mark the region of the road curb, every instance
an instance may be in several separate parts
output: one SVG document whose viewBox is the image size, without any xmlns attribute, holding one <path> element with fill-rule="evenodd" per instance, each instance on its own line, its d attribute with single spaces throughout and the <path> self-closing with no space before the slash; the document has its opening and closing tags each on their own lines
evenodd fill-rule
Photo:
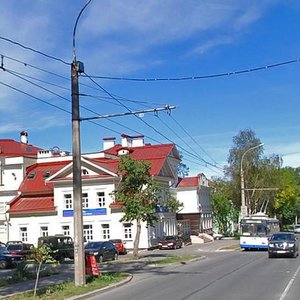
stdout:
<svg viewBox="0 0 300 300">
<path fill-rule="evenodd" d="M 124 285 L 132 280 L 133 276 L 132 274 L 128 273 L 128 277 L 121 281 L 117 283 L 101 288 L 84 294 L 79 295 L 66 298 L 66 300 L 79 300 L 86 299 L 90 297 L 95 296 L 101 293 L 114 289 L 123 285 Z"/>
</svg>

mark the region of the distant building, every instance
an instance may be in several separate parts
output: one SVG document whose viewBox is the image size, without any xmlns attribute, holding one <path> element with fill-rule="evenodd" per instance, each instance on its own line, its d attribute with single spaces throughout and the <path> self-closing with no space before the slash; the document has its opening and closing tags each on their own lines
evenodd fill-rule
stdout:
<svg viewBox="0 0 300 300">
<path fill-rule="evenodd" d="M 178 200 L 183 203 L 183 208 L 178 212 L 177 217 L 178 222 L 180 230 L 184 233 L 188 234 L 197 235 L 197 236 L 201 233 L 211 233 L 212 229 L 212 212 L 210 196 L 210 191 L 209 182 L 205 175 L 202 173 L 193 177 L 189 177 L 179 178 L 178 183 L 176 187 L 177 195 Z"/>
</svg>

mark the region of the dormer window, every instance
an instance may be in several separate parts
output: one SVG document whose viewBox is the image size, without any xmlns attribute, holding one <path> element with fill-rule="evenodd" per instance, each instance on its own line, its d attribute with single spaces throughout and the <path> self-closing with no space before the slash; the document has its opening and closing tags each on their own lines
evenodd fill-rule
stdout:
<svg viewBox="0 0 300 300">
<path fill-rule="evenodd" d="M 50 177 L 51 173 L 50 171 L 46 171 L 43 175 L 44 178 L 46 178 Z"/>
<path fill-rule="evenodd" d="M 89 173 L 87 169 L 82 169 L 82 175 L 88 175 Z"/>
<path fill-rule="evenodd" d="M 27 178 L 29 179 L 33 179 L 35 176 L 36 172 L 32 172 L 28 174 Z"/>
</svg>

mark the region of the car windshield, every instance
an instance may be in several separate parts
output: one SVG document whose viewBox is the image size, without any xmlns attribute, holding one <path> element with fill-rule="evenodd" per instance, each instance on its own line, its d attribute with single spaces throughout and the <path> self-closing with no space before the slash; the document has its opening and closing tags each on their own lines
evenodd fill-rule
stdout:
<svg viewBox="0 0 300 300">
<path fill-rule="evenodd" d="M 20 244 L 10 244 L 7 246 L 7 250 L 11 251 L 12 250 L 22 250 L 22 245 Z"/>
<path fill-rule="evenodd" d="M 271 240 L 275 241 L 284 240 L 292 240 L 294 239 L 292 234 L 274 234 L 271 239 Z"/>
<path fill-rule="evenodd" d="M 98 249 L 102 247 L 103 245 L 103 243 L 101 242 L 90 242 L 85 245 L 85 249 Z"/>
</svg>

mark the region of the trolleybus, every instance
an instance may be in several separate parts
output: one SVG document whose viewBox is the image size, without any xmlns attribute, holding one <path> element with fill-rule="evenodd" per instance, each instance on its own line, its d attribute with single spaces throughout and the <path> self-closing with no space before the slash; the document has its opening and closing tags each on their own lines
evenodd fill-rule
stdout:
<svg viewBox="0 0 300 300">
<path fill-rule="evenodd" d="M 243 218 L 240 223 L 241 234 L 240 237 L 240 247 L 245 250 L 256 249 L 268 249 L 268 238 L 274 233 L 280 231 L 279 222 L 277 219 L 268 217 L 265 213 L 258 213 L 247 217 Z"/>
</svg>

